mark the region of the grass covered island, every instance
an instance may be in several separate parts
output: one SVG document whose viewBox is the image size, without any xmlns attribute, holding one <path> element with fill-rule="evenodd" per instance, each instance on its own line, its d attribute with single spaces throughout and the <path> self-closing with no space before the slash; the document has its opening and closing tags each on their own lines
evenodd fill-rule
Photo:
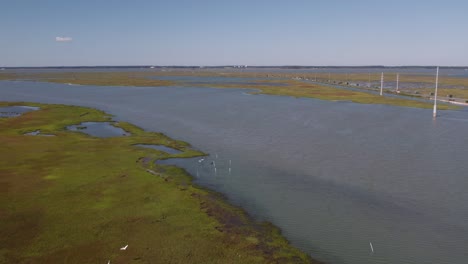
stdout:
<svg viewBox="0 0 468 264">
<path fill-rule="evenodd" d="M 268 223 L 256 223 L 240 208 L 230 205 L 220 194 L 194 185 L 189 175 L 182 169 L 172 166 L 156 165 L 154 161 L 173 157 L 192 157 L 206 155 L 191 148 L 189 144 L 172 139 L 162 134 L 145 131 L 129 123 L 121 122 L 113 124 L 131 135 L 105 138 L 92 137 L 78 131 L 67 131 L 66 126 L 92 121 L 98 122 L 111 121 L 111 116 L 101 111 L 84 107 L 16 102 L 0 102 L 0 107 L 24 105 L 40 107 L 38 111 L 31 111 L 15 117 L 0 119 L 0 263 L 131 263 L 317 263 L 308 256 L 290 245 L 277 228 Z M 173 155 L 157 150 L 137 147 L 136 144 L 160 144 L 183 152 Z M 24 135 L 25 133 L 41 130 L 39 135 Z M 126 250 L 119 249 L 127 244 Z"/>
<path fill-rule="evenodd" d="M 299 75 L 291 73 L 287 74 L 246 72 L 213 72 L 196 70 L 192 71 L 186 71 L 172 70 L 174 71 L 134 72 L 66 72 L 34 73 L 0 73 L 0 80 L 21 80 L 38 81 L 76 85 L 117 86 L 155 87 L 160 86 L 195 87 L 236 88 L 246 88 L 258 91 L 253 93 L 284 96 L 290 96 L 300 98 L 312 98 L 333 101 L 347 101 L 365 104 L 380 104 L 404 107 L 408 107 L 432 109 L 434 103 L 427 101 L 421 101 L 413 100 L 415 96 L 401 96 L 397 98 L 372 94 L 366 89 L 349 90 L 322 83 L 314 83 L 292 80 Z M 180 80 L 161 80 L 156 78 L 169 76 L 188 77 L 212 77 L 256 78 L 255 84 L 240 84 L 225 82 L 196 83 Z M 438 104 L 438 110 L 458 109 L 458 106 L 446 104 Z M 314 79 L 314 74 L 302 74 L 303 78 L 309 78 Z M 356 77 L 345 75 L 353 80 L 361 80 L 361 74 Z M 332 75 L 335 80 L 340 80 L 344 78 L 338 74 Z M 325 77 L 323 74 L 315 77 L 323 83 Z M 451 91 L 455 96 L 460 94 Z M 429 81 L 426 77 L 425 81 Z M 386 88 L 385 92 L 389 92 Z"/>
</svg>

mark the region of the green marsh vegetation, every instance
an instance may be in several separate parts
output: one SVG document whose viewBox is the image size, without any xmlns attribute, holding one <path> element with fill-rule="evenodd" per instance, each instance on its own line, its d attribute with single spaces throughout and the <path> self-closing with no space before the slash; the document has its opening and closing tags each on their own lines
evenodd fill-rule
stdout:
<svg viewBox="0 0 468 264">
<path fill-rule="evenodd" d="M 102 86 L 169 86 L 173 85 L 173 82 L 164 80 L 154 80 L 146 77 L 154 76 L 146 72 L 55 72 L 53 73 L 29 73 L 7 74 L 0 74 L 0 80 L 6 80 L 23 79 L 58 83 Z"/>
<path fill-rule="evenodd" d="M 174 140 L 162 134 L 145 131 L 129 123 L 120 122 L 115 125 L 131 133 L 130 136 L 103 138 L 91 137 L 83 133 L 64 130 L 66 126 L 91 121 L 111 121 L 111 116 L 94 109 L 73 106 L 2 102 L 0 106 L 19 105 L 39 106 L 40 110 L 29 112 L 14 118 L 0 118 L 0 244 L 0 263 L 105 263 L 109 260 L 113 263 L 315 263 L 306 255 L 289 245 L 276 228 L 267 223 L 253 222 L 244 211 L 227 203 L 221 195 L 193 185 L 190 177 L 183 170 L 173 166 L 156 165 L 153 161 L 174 157 L 192 157 L 206 155 L 193 149 L 185 142 Z M 161 144 L 184 152 L 174 155 L 151 149 L 139 148 L 134 144 Z M 55 137 L 27 136 L 22 134 L 37 130 Z M 128 249 L 122 252 L 119 248 L 128 244 Z"/>
<path fill-rule="evenodd" d="M 299 74 L 303 78 L 307 78 L 311 80 L 315 80 L 326 83 L 330 81 L 331 83 L 343 85 L 359 82 L 364 83 L 361 87 L 352 86 L 356 88 L 368 89 L 367 84 L 371 82 L 371 88 L 380 88 L 380 83 L 381 73 L 375 73 L 370 74 L 358 73 L 346 74 L 338 73 L 330 74 L 325 73 L 313 74 Z M 418 95 L 427 96 L 434 92 L 435 86 L 435 76 L 429 75 L 399 74 L 399 90 L 403 93 L 412 96 Z M 468 78 L 448 76 L 441 75 L 439 79 L 439 88 L 443 96 L 451 94 L 455 97 L 468 99 Z M 384 82 L 390 82 L 395 83 L 397 79 L 397 73 L 384 73 Z"/>
<path fill-rule="evenodd" d="M 288 85 L 282 86 L 274 86 L 266 84 L 264 85 L 242 85 L 243 88 L 256 89 L 260 91 L 253 93 L 264 94 L 277 95 L 307 98 L 311 98 L 334 101 L 348 101 L 356 103 L 371 104 L 381 104 L 406 107 L 411 107 L 431 109 L 434 105 L 431 103 L 402 98 L 386 97 L 364 92 L 347 90 L 316 84 L 292 80 L 280 81 Z M 213 86 L 223 88 L 239 88 L 239 85 L 231 84 L 216 84 L 212 85 L 204 85 L 208 87 Z M 445 104 L 439 104 L 437 108 L 443 110 L 452 109 L 456 109 L 459 107 Z"/>
<path fill-rule="evenodd" d="M 170 71 L 138 72 L 77 72 L 55 73 L 40 73 L 18 74 L 14 77 L 18 79 L 28 79 L 40 81 L 86 85 L 111 86 L 173 86 L 192 87 L 195 85 L 181 81 L 174 81 L 151 79 L 148 77 L 167 76 L 199 76 L 259 78 L 264 80 L 257 80 L 257 85 L 225 83 L 195 84 L 200 87 L 232 88 L 245 88 L 256 89 L 264 94 L 312 98 L 324 100 L 341 101 L 348 101 L 357 103 L 372 104 L 382 104 L 407 107 L 426 108 L 432 108 L 432 103 L 418 101 L 407 99 L 403 96 L 399 98 L 385 97 L 380 96 L 363 91 L 354 91 L 318 84 L 320 83 L 309 83 L 291 79 L 298 76 L 312 80 L 316 77 L 318 81 L 327 82 L 329 75 L 324 73 L 316 75 L 311 73 L 303 74 L 283 73 L 229 72 L 213 72 L 202 70 L 195 70 L 191 71 L 181 70 L 174 70 Z M 345 82 L 344 77 L 350 81 L 364 81 L 365 74 L 334 74 L 329 77 L 337 83 L 341 83 Z M 437 107 L 442 110 L 451 109 L 456 109 L 459 107 L 452 105 L 441 104 Z M 371 81 L 376 81 L 377 74 L 373 74 Z M 430 76 L 423 77 L 425 81 L 430 81 Z M 402 86 L 402 91 L 412 95 L 412 91 L 405 91 Z M 392 77 L 388 76 L 386 80 L 390 80 Z M 279 86 L 274 84 L 285 84 Z M 380 81 L 380 74 L 377 79 Z M 407 80 L 400 79 L 402 82 Z"/>
<path fill-rule="evenodd" d="M 18 75 L 11 73 L 0 73 L 0 80 L 13 80 L 18 79 Z"/>
</svg>

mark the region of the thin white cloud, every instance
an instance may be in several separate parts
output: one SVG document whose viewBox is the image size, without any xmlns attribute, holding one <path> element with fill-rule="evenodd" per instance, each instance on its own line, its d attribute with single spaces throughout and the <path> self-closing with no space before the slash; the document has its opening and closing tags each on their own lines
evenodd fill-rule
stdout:
<svg viewBox="0 0 468 264">
<path fill-rule="evenodd" d="M 72 41 L 72 38 L 70 37 L 57 37 L 55 38 L 56 42 L 68 42 Z"/>
</svg>

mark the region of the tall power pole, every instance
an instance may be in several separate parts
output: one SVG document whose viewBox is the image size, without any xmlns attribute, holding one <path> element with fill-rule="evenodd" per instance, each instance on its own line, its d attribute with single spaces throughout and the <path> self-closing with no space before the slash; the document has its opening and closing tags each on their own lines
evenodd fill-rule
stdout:
<svg viewBox="0 0 468 264">
<path fill-rule="evenodd" d="M 383 84 L 384 78 L 384 74 L 382 71 L 381 76 L 381 83 L 380 92 L 380 96 L 384 95 L 383 94 Z"/>
<path fill-rule="evenodd" d="M 437 67 L 436 76 L 436 82 L 435 89 L 434 100 L 433 117 L 434 118 L 436 118 L 437 114 L 437 99 L 438 85 L 439 69 L 439 67 Z"/>
<path fill-rule="evenodd" d="M 396 89 L 396 92 L 400 91 L 399 90 L 399 74 L 397 73 Z"/>
</svg>

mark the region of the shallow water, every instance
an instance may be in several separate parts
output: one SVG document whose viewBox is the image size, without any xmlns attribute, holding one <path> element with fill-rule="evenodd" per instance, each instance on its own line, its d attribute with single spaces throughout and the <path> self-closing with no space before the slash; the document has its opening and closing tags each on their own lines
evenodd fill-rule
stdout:
<svg viewBox="0 0 468 264">
<path fill-rule="evenodd" d="M 172 148 L 162 145 L 143 144 L 138 144 L 134 146 L 140 147 L 154 149 L 158 150 L 171 154 L 178 154 L 182 152 L 182 151 Z"/>
<path fill-rule="evenodd" d="M 97 137 L 101 137 L 103 138 L 108 137 L 127 136 L 131 134 L 127 132 L 121 128 L 113 126 L 112 123 L 108 122 L 84 122 L 80 124 L 68 126 L 67 129 L 71 131 L 77 131 L 85 133 L 91 136 Z"/>
<path fill-rule="evenodd" d="M 36 131 L 29 132 L 24 134 L 25 135 L 32 136 L 36 136 L 40 134 L 41 133 L 40 130 L 36 130 Z"/>
<path fill-rule="evenodd" d="M 152 69 L 148 67 L 134 67 L 128 68 L 124 67 L 112 68 L 91 68 L 41 68 L 9 69 L 7 68 L 2 72 L 7 73 L 35 73 L 68 72 L 154 72 L 177 71 L 203 71 L 224 73 L 229 72 L 241 72 L 278 73 L 323 73 L 374 73 L 378 74 L 382 72 L 408 74 L 435 75 L 436 70 L 435 67 L 429 68 L 430 67 L 400 68 L 396 67 L 390 68 L 351 68 L 347 67 L 317 68 L 267 68 L 253 68 L 251 67 L 239 69 L 235 68 L 182 68 L 158 68 Z M 451 69 L 441 68 L 440 71 L 441 76 L 468 77 L 468 69 L 461 68 Z"/>
<path fill-rule="evenodd" d="M 226 77 L 218 76 L 220 77 L 212 76 L 155 76 L 149 78 L 159 80 L 180 81 L 192 83 L 198 83 L 196 82 L 206 83 L 236 83 L 251 82 L 259 80 L 263 80 L 259 78 L 254 78 L 232 77 Z"/>
<path fill-rule="evenodd" d="M 196 182 L 224 193 L 232 202 L 241 206 L 258 219 L 271 221 L 282 229 L 285 236 L 295 245 L 319 259 L 334 263 L 466 263 L 466 246 L 468 242 L 468 183 L 466 158 L 468 151 L 468 111 L 441 111 L 437 120 L 433 122 L 431 110 L 325 101 L 266 95 L 245 95 L 246 90 L 228 89 L 157 87 L 102 87 L 82 86 L 78 89 L 67 85 L 40 83 L 0 82 L 1 100 L 72 104 L 95 107 L 115 115 L 118 120 L 128 121 L 148 130 L 162 132 L 172 137 L 190 142 L 194 147 L 210 154 L 196 176 L 199 160 L 182 160 L 174 161 L 195 175 Z M 217 169 L 215 173 L 210 161 L 215 161 Z M 375 251 L 371 254 L 370 241 Z"/>
<path fill-rule="evenodd" d="M 240 88 L 243 85 L 265 85 L 265 83 L 255 81 L 263 81 L 267 79 L 263 78 L 250 78 L 236 77 L 202 76 L 154 76 L 149 78 L 157 80 L 161 80 L 178 81 L 184 82 L 186 84 L 195 86 L 199 85 L 220 84 L 232 84 L 239 85 Z M 268 83 L 268 85 L 273 86 L 285 86 L 288 84 L 282 83 Z M 275 79 L 278 80 L 282 80 L 278 78 L 269 78 L 269 80 Z"/>
<path fill-rule="evenodd" d="M 259 86 L 263 85 L 274 86 L 287 86 L 287 84 L 285 83 L 276 83 L 266 82 L 268 83 L 262 82 L 221 82 L 217 83 L 209 82 L 188 82 L 190 83 L 185 83 L 194 87 L 202 85 L 211 87 L 215 87 L 220 84 L 224 84 L 237 85 L 241 88 L 244 86 L 250 86 L 254 85 Z"/>
<path fill-rule="evenodd" d="M 32 131 L 24 134 L 24 135 L 29 136 L 45 136 L 49 137 L 54 136 L 56 135 L 50 134 L 42 134 L 40 130 L 34 130 L 36 131 Z"/>
<path fill-rule="evenodd" d="M 27 112 L 34 111 L 39 109 L 39 107 L 21 106 L 9 106 L 5 107 L 0 107 L 0 117 L 16 117 L 21 115 Z"/>
</svg>

